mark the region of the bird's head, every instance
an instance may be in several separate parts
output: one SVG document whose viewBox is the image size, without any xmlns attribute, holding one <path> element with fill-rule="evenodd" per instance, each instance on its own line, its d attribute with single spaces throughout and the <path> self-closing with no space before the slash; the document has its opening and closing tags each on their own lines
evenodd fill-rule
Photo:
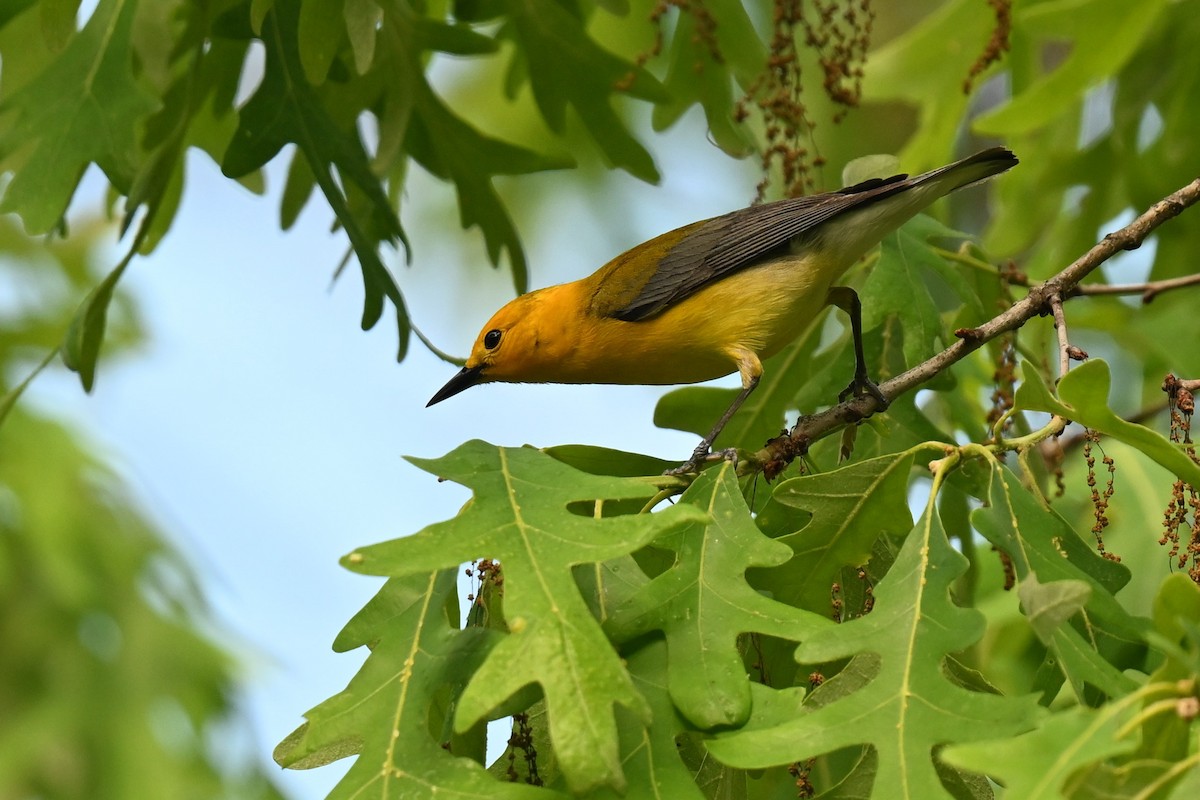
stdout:
<svg viewBox="0 0 1200 800">
<path fill-rule="evenodd" d="M 549 382 L 555 379 L 547 370 L 552 371 L 559 347 L 567 338 L 562 330 L 565 314 L 572 315 L 571 310 L 556 309 L 555 300 L 561 287 L 551 287 L 517 297 L 494 314 L 481 330 L 463 369 L 452 377 L 431 399 L 427 406 L 437 403 L 480 383 L 491 382 Z"/>
</svg>

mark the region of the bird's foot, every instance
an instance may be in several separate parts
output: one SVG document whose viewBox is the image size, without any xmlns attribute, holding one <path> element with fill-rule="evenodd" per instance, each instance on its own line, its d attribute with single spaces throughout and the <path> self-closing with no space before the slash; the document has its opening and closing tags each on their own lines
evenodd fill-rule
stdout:
<svg viewBox="0 0 1200 800">
<path fill-rule="evenodd" d="M 849 385 L 838 395 L 839 403 L 852 396 L 856 397 L 868 395 L 874 398 L 879 404 L 878 411 L 884 411 L 889 407 L 890 402 L 876 383 L 866 375 L 856 375 Z"/>
<path fill-rule="evenodd" d="M 711 444 L 705 439 L 697 446 L 689 460 L 677 467 L 666 471 L 663 475 L 672 476 L 680 476 L 699 473 L 703 467 L 710 463 L 724 460 L 728 461 L 736 468 L 738 461 L 738 454 L 736 448 L 728 448 L 716 451 L 711 451 Z"/>
</svg>

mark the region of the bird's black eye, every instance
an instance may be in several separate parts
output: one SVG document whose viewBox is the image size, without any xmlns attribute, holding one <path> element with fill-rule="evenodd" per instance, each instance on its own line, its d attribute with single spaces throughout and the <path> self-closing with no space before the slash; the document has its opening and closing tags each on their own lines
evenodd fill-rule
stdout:
<svg viewBox="0 0 1200 800">
<path fill-rule="evenodd" d="M 502 333 L 499 329 L 494 329 L 486 333 L 483 342 L 484 346 L 487 350 L 491 350 L 498 346 L 501 339 Z"/>
</svg>

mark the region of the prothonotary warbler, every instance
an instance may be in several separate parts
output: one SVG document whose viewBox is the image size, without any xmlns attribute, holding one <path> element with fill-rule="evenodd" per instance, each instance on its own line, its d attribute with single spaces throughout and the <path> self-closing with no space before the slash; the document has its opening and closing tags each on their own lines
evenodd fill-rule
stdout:
<svg viewBox="0 0 1200 800">
<path fill-rule="evenodd" d="M 945 194 L 1008 170 L 1019 162 L 1007 148 L 992 148 L 922 175 L 873 179 L 833 192 L 761 204 L 681 227 L 645 242 L 620 255 L 586 278 L 526 293 L 505 305 L 483 326 L 464 368 L 430 399 L 430 406 L 477 384 L 487 382 L 658 384 L 695 383 L 739 372 L 743 390 L 680 471 L 695 471 L 708 458 L 712 442 L 761 379 L 763 361 L 804 332 L 826 304 L 838 305 L 850 314 L 856 354 L 855 376 L 846 393 L 873 393 L 885 408 L 888 400 L 868 377 L 861 345 L 861 308 L 854 290 L 834 284 L 844 272 L 882 238 Z"/>
</svg>

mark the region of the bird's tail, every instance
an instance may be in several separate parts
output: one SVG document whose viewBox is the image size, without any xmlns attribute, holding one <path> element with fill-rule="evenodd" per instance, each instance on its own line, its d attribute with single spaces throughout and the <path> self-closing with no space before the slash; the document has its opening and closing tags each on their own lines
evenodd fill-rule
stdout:
<svg viewBox="0 0 1200 800">
<path fill-rule="evenodd" d="M 833 246 L 845 255 L 855 259 L 893 230 L 946 194 L 1005 172 L 1019 162 L 1008 148 L 996 147 L 979 152 L 959 161 L 913 177 L 898 175 L 883 179 L 873 179 L 839 190 L 840 194 L 861 197 L 861 202 L 853 205 L 843 213 L 847 216 L 858 218 L 851 220 L 843 219 L 838 226 L 826 226 L 830 234 L 822 243 Z"/>
<path fill-rule="evenodd" d="M 1016 157 L 1008 148 L 994 147 L 980 152 L 954 163 L 917 176 L 908 181 L 914 187 L 928 183 L 936 184 L 940 189 L 938 196 L 981 181 L 1006 171 L 1019 163 Z"/>
</svg>

